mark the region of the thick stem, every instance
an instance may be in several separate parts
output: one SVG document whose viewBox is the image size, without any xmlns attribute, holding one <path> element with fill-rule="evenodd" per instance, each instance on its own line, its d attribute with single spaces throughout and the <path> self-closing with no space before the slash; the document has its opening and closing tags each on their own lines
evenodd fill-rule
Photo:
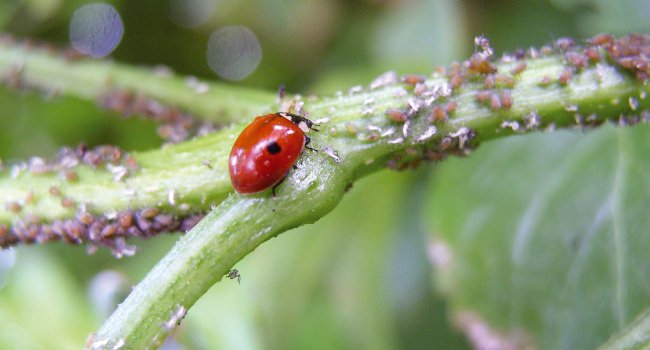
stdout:
<svg viewBox="0 0 650 350">
<path fill-rule="evenodd" d="M 590 52 L 575 49 L 559 52 L 549 49 L 544 55 L 532 54 L 525 58 L 505 57 L 495 65 L 477 53 L 463 65 L 454 66 L 447 73 L 437 72 L 428 79 L 406 76 L 403 83 L 392 74 L 383 76 L 366 89 L 359 87 L 329 98 L 309 98 L 305 101 L 293 100 L 294 111 L 322 121 L 320 132 L 312 136 L 313 146 L 323 152 L 304 155 L 274 198 L 267 192 L 252 196 L 230 195 L 180 241 L 109 318 L 89 345 L 94 348 L 124 344 L 130 348 L 156 348 L 189 308 L 240 259 L 268 239 L 296 226 L 316 221 L 336 205 L 349 184 L 359 177 L 389 166 L 399 168 L 417 164 L 422 160 L 439 160 L 448 155 L 466 154 L 483 141 L 519 133 L 563 127 L 591 127 L 609 120 L 619 124 L 630 124 L 647 120 L 650 106 L 647 72 L 640 70 L 634 76 L 603 56 L 602 48 L 592 47 Z M 64 183 L 54 174 L 39 175 L 25 171 L 13 178 L 8 170 L 0 175 L 0 197 L 8 203 L 0 209 L 0 225 L 20 222 L 27 214 L 45 220 L 72 218 L 79 209 L 93 210 L 98 214 L 138 207 L 159 206 L 176 213 L 202 209 L 225 198 L 230 190 L 226 166 L 228 150 L 242 126 L 229 129 L 189 142 L 134 156 L 139 165 L 135 173 L 114 181 L 108 169 L 78 166 L 79 180 Z M 137 89 L 189 109 L 195 101 L 197 114 L 207 116 L 219 108 L 232 117 L 236 109 L 244 105 L 264 109 L 270 102 L 255 105 L 259 94 L 236 91 L 212 105 L 208 94 L 198 98 L 173 100 L 174 89 L 187 89 L 178 78 L 167 85 L 157 77 L 117 65 L 85 61 L 71 62 L 39 53 L 35 54 L 21 49 L 1 47 L 8 55 L 0 55 L 0 72 L 19 66 L 20 80 L 45 90 L 52 89 L 92 99 L 109 83 Z M 48 199 L 46 189 L 60 185 L 68 198 L 85 206 L 62 209 Z M 644 55 L 638 55 L 631 66 L 643 68 Z M 31 192 L 34 200 L 17 210 Z"/>
</svg>

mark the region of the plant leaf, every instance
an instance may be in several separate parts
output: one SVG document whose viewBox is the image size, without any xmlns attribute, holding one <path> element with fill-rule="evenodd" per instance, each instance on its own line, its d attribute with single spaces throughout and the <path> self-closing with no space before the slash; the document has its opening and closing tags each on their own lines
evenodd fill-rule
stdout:
<svg viewBox="0 0 650 350">
<path fill-rule="evenodd" d="M 627 323 L 646 306 L 650 290 L 650 266 L 647 262 L 650 240 L 647 234 L 650 227 L 650 162 L 647 155 L 650 150 L 650 125 L 641 125 L 633 128 L 604 127 L 588 134 L 576 132 L 530 135 L 525 138 L 511 138 L 485 145 L 468 159 L 445 162 L 431 185 L 426 219 L 435 237 L 431 256 L 439 268 L 438 282 L 441 289 L 447 294 L 456 313 L 472 311 L 508 341 L 531 343 L 540 348 L 567 349 L 594 348 Z"/>
</svg>

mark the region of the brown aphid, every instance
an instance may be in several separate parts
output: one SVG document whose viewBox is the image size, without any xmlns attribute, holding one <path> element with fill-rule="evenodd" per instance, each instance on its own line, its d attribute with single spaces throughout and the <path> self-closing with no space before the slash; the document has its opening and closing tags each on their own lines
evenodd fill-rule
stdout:
<svg viewBox="0 0 650 350">
<path fill-rule="evenodd" d="M 507 110 L 511 108 L 513 103 L 512 95 L 510 90 L 503 90 L 501 93 L 501 104 L 502 108 Z"/>
<path fill-rule="evenodd" d="M 487 89 L 493 89 L 495 86 L 495 75 L 493 74 L 489 74 L 485 77 L 484 86 Z"/>
<path fill-rule="evenodd" d="M 158 209 L 154 207 L 150 207 L 143 210 L 142 210 L 141 214 L 143 218 L 150 219 L 158 215 L 159 211 Z"/>
<path fill-rule="evenodd" d="M 65 180 L 69 182 L 73 182 L 78 180 L 78 174 L 74 171 L 69 169 L 64 171 L 63 171 L 62 175 Z"/>
<path fill-rule="evenodd" d="M 427 92 L 428 88 L 429 89 L 427 85 L 423 83 L 419 83 L 417 84 L 416 84 L 414 89 L 413 92 L 416 96 L 420 96 Z"/>
<path fill-rule="evenodd" d="M 457 102 L 452 100 L 453 101 L 449 101 L 445 106 L 445 109 L 448 114 L 452 114 L 455 112 L 458 105 L 458 103 Z"/>
<path fill-rule="evenodd" d="M 406 84 L 409 85 L 414 86 L 417 84 L 422 83 L 425 81 L 425 77 L 424 77 L 420 75 L 413 74 L 409 74 L 401 77 L 401 81 Z"/>
<path fill-rule="evenodd" d="M 450 79 L 450 85 L 453 91 L 457 89 L 461 86 L 465 79 L 463 75 L 460 73 L 453 75 Z"/>
<path fill-rule="evenodd" d="M 408 115 L 403 111 L 399 109 L 387 109 L 385 113 L 387 115 L 393 120 L 399 122 L 403 122 L 407 120 L 408 119 Z"/>
<path fill-rule="evenodd" d="M 136 158 L 131 155 L 126 155 L 124 158 L 124 162 L 128 169 L 132 171 L 134 171 L 138 169 L 138 164 Z"/>
<path fill-rule="evenodd" d="M 167 228 L 174 224 L 174 218 L 170 215 L 163 215 L 162 214 L 155 216 L 153 219 L 154 222 L 162 226 Z"/>
<path fill-rule="evenodd" d="M 476 95 L 476 99 L 479 103 L 484 104 L 488 102 L 493 94 L 491 90 L 480 90 L 482 91 L 478 91 Z"/>
<path fill-rule="evenodd" d="M 103 160 L 108 162 L 111 163 L 117 163 L 121 158 L 121 154 L 122 154 L 121 150 L 117 147 L 113 146 L 101 146 L 97 148 L 97 151 L 103 159 Z"/>
<path fill-rule="evenodd" d="M 485 74 L 493 73 L 497 71 L 496 67 L 489 61 L 487 57 L 478 53 L 474 53 L 466 63 L 467 68 L 474 73 Z"/>
<path fill-rule="evenodd" d="M 64 229 L 69 242 L 70 241 L 78 244 L 83 243 L 83 238 L 85 231 L 85 227 L 78 222 L 71 220 L 66 220 L 64 223 Z"/>
<path fill-rule="evenodd" d="M 127 228 L 133 225 L 133 214 L 129 211 L 125 211 L 127 212 L 123 212 L 118 215 L 118 220 L 117 220 L 119 224 L 122 228 Z"/>
<path fill-rule="evenodd" d="M 113 91 L 104 96 L 100 100 L 100 106 L 107 109 L 115 111 L 124 115 L 128 115 L 132 113 L 130 106 L 132 105 L 134 97 L 133 93 L 127 90 L 116 90 L 118 91 Z"/>
<path fill-rule="evenodd" d="M 518 62 L 511 70 L 511 74 L 516 75 L 518 75 L 522 73 L 527 67 L 527 63 L 525 62 Z"/>
<path fill-rule="evenodd" d="M 430 117 L 430 121 L 433 122 L 437 122 L 449 120 L 448 119 L 447 111 L 443 107 L 439 106 L 435 106 L 432 110 L 431 116 Z"/>
<path fill-rule="evenodd" d="M 636 58 L 632 57 L 622 57 L 617 59 L 617 63 L 619 63 L 623 68 L 632 70 L 637 68 L 637 62 Z"/>
<path fill-rule="evenodd" d="M 100 156 L 95 152 L 94 151 L 84 152 L 82 160 L 83 158 L 83 162 L 95 168 L 99 166 L 101 164 L 102 160 Z"/>
<path fill-rule="evenodd" d="M 573 69 L 568 67 L 561 72 L 561 73 L 558 79 L 558 82 L 563 85 L 567 85 L 570 80 L 572 79 L 573 75 Z"/>
<path fill-rule="evenodd" d="M 8 229 L 6 225 L 4 224 L 0 224 L 0 237 L 4 236 L 8 233 Z M 2 239 L 4 238 L 0 238 L 0 241 L 4 240 Z"/>
<path fill-rule="evenodd" d="M 575 67 L 580 68 L 584 68 L 588 66 L 588 57 L 581 53 L 573 51 L 565 53 L 565 58 L 567 61 L 567 63 Z"/>
<path fill-rule="evenodd" d="M 28 224 L 27 226 L 23 227 L 21 234 L 22 235 L 24 240 L 31 243 L 35 241 L 37 236 L 38 236 L 39 231 L 37 226 L 33 224 Z"/>
<path fill-rule="evenodd" d="M 118 226 L 115 224 L 107 224 L 107 225 L 103 227 L 100 233 L 101 237 L 106 238 L 108 238 L 114 236 L 117 232 Z"/>
<path fill-rule="evenodd" d="M 560 50 L 565 51 L 575 46 L 575 42 L 573 39 L 564 37 L 566 38 L 560 38 L 554 43 L 555 47 L 559 48 Z"/>
<path fill-rule="evenodd" d="M 514 87 L 515 83 L 515 80 L 509 76 L 502 74 L 496 74 L 495 77 L 495 82 L 497 86 L 502 87 L 506 87 L 510 88 Z"/>
<path fill-rule="evenodd" d="M 5 209 L 10 212 L 15 213 L 19 213 L 22 209 L 22 205 L 15 201 L 7 201 L 9 202 L 5 202 Z"/>
<path fill-rule="evenodd" d="M 502 103 L 501 99 L 498 94 L 494 93 L 492 93 L 490 97 L 490 108 L 493 110 L 498 110 L 502 108 Z"/>
<path fill-rule="evenodd" d="M 590 62 L 595 63 L 599 62 L 601 60 L 601 56 L 599 50 L 593 47 L 589 47 L 584 50 L 585 57 L 586 56 L 589 60 Z"/>
<path fill-rule="evenodd" d="M 78 221 L 85 225 L 91 225 L 94 221 L 94 216 L 91 214 L 87 212 L 83 211 L 84 212 L 80 212 L 77 216 Z"/>
<path fill-rule="evenodd" d="M 608 46 L 612 44 L 613 43 L 615 39 L 612 35 L 608 34 L 599 34 L 586 41 L 588 45 L 593 46 Z"/>
<path fill-rule="evenodd" d="M 71 208 L 75 206 L 75 201 L 69 198 L 65 197 L 61 199 L 61 205 L 65 208 Z"/>
<path fill-rule="evenodd" d="M 545 45 L 540 48 L 540 52 L 542 56 L 548 56 L 554 54 L 553 49 L 552 47 L 548 45 Z"/>
<path fill-rule="evenodd" d="M 60 189 L 56 186 L 51 186 L 49 189 L 49 193 L 54 196 L 58 196 L 57 197 L 61 195 Z"/>
<path fill-rule="evenodd" d="M 441 141 L 439 147 L 440 150 L 443 151 L 448 150 L 446 149 L 450 148 L 453 143 L 453 138 L 452 138 L 449 136 L 445 136 Z"/>
</svg>

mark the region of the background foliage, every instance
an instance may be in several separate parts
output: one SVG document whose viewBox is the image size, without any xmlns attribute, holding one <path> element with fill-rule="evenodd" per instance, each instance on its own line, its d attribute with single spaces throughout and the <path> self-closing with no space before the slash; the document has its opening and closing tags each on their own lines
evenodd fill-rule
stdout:
<svg viewBox="0 0 650 350">
<path fill-rule="evenodd" d="M 503 341 L 531 342 L 542 348 L 593 348 L 630 320 L 644 307 L 650 295 L 650 271 L 644 266 L 649 222 L 639 219 L 648 205 L 647 125 L 628 129 L 605 128 L 589 133 L 573 131 L 512 138 L 484 145 L 469 158 L 424 165 L 416 171 L 401 173 L 385 171 L 358 182 L 332 214 L 313 225 L 288 232 L 262 246 L 236 266 L 242 274 L 241 286 L 230 279 L 216 285 L 190 312 L 166 349 L 347 348 L 389 349 L 402 348 L 466 348 L 477 342 L 468 326 L 468 311 L 478 314 Z M 232 24 L 245 25 L 258 35 L 263 57 L 255 73 L 237 84 L 274 91 L 283 83 L 290 92 L 323 94 L 367 82 L 390 68 L 402 73 L 426 73 L 472 52 L 474 35 L 487 34 L 497 53 L 546 43 L 563 36 L 586 38 L 605 31 L 620 35 L 633 31 L 649 32 L 650 5 L 644 0 L 426 1 L 328 1 L 322 0 L 218 1 L 214 14 L 203 25 L 189 30 L 169 19 L 173 1 L 112 1 L 125 22 L 125 35 L 112 59 L 136 65 L 166 64 L 181 73 L 217 80 L 204 59 L 208 37 L 216 28 Z M 0 348 L 41 349 L 78 349 L 87 335 L 97 328 L 113 307 L 174 243 L 176 236 L 164 236 L 138 243 L 138 255 L 117 261 L 105 250 L 88 257 L 83 248 L 56 244 L 3 251 L 0 296 Z M 136 119 L 126 120 L 80 100 L 11 91 L 0 87 L 0 157 L 4 160 L 53 155 L 58 147 L 84 142 L 91 146 L 109 143 L 131 150 L 144 150 L 160 146 L 153 123 Z M 0 29 L 20 37 L 31 37 L 66 45 L 71 14 L 83 1 L 29 0 L 0 2 Z"/>
</svg>

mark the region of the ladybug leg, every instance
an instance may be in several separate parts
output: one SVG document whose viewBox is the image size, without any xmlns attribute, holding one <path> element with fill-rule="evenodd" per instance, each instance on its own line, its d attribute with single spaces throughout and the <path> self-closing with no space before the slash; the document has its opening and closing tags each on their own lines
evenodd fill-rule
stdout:
<svg viewBox="0 0 650 350">
<path fill-rule="evenodd" d="M 275 198 L 276 198 L 276 188 L 280 186 L 284 181 L 286 179 L 287 175 L 286 175 L 272 187 L 272 197 Z"/>
<path fill-rule="evenodd" d="M 318 152 L 319 150 L 316 149 L 308 146 L 308 145 L 311 141 L 311 138 L 307 136 L 305 136 L 305 148 L 312 151 Z"/>
</svg>

